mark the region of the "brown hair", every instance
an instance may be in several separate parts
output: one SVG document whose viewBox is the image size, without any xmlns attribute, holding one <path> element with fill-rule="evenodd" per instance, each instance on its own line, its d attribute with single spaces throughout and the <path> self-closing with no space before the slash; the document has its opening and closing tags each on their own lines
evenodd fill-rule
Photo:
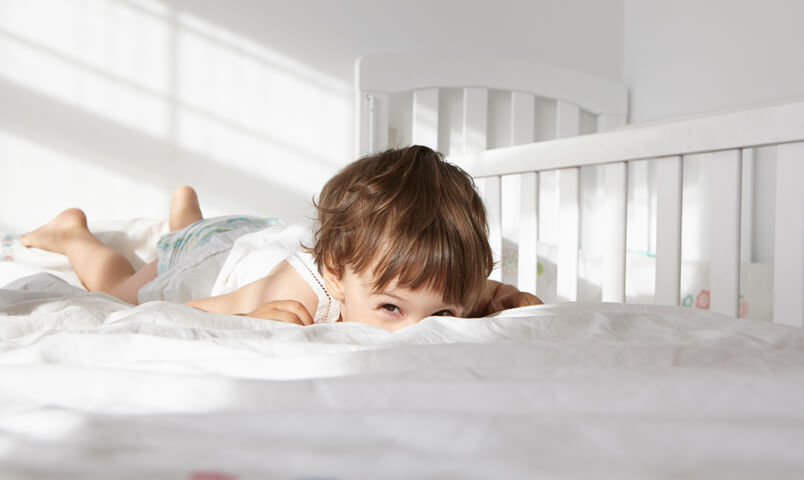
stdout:
<svg viewBox="0 0 804 480">
<path fill-rule="evenodd" d="M 322 274 L 325 265 L 342 278 L 347 265 L 358 274 L 371 267 L 374 278 L 373 291 L 379 291 L 396 279 L 400 286 L 413 289 L 425 287 L 441 293 L 444 301 L 469 308 L 480 295 L 493 266 L 485 209 L 471 177 L 462 169 L 445 161 L 443 155 L 424 146 L 415 146 L 399 149 L 392 149 L 362 158 L 348 165 L 326 183 L 314 205 L 319 213 L 314 247 L 310 249 Z"/>
</svg>

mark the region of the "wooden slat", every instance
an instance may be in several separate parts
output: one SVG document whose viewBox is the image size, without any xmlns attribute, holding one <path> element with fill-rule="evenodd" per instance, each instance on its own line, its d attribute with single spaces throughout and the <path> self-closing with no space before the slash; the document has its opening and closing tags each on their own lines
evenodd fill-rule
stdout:
<svg viewBox="0 0 804 480">
<path fill-rule="evenodd" d="M 658 172 L 657 179 L 657 218 L 656 277 L 655 304 L 678 305 L 680 298 L 681 233 L 682 158 L 678 156 L 656 159 Z"/>
<path fill-rule="evenodd" d="M 774 260 L 774 322 L 804 327 L 804 189 L 801 184 L 804 177 L 804 142 L 777 146 L 777 165 Z"/>
<path fill-rule="evenodd" d="M 500 176 L 501 222 L 502 245 L 501 258 L 501 282 L 508 284 L 517 284 L 518 263 L 514 261 L 520 240 L 520 207 L 521 199 L 520 192 L 521 188 L 519 175 Z"/>
<path fill-rule="evenodd" d="M 740 236 L 741 150 L 727 150 L 706 155 L 703 160 L 705 169 L 709 172 L 705 177 L 709 179 L 709 190 L 711 194 L 711 228 L 709 237 L 710 265 L 710 311 L 737 317 L 739 304 Z"/>
<path fill-rule="evenodd" d="M 602 302 L 625 302 L 625 272 L 627 193 L 627 165 L 624 161 L 604 166 L 605 198 L 605 209 L 603 214 L 606 219 L 606 224 L 604 264 L 604 274 L 602 288 Z"/>
<path fill-rule="evenodd" d="M 537 250 L 538 240 L 538 174 L 534 172 L 521 174 L 520 201 L 520 224 L 518 254 L 518 272 L 517 285 L 520 290 L 537 294 L 538 262 Z"/>
<path fill-rule="evenodd" d="M 559 301 L 577 301 L 578 269 L 579 227 L 579 168 L 567 168 L 559 171 L 559 234 L 557 274 L 557 297 Z"/>
<path fill-rule="evenodd" d="M 368 101 L 370 92 L 356 91 L 356 103 L 357 113 L 355 117 L 355 140 L 357 155 L 362 157 L 369 152 L 370 139 L 369 141 L 369 103 Z"/>
<path fill-rule="evenodd" d="M 493 176 L 479 180 L 478 184 L 487 212 L 487 216 L 489 227 L 489 241 L 495 263 L 495 267 L 489 278 L 498 281 L 502 280 L 501 258 L 502 250 L 501 197 L 501 177 L 497 176 Z"/>
<path fill-rule="evenodd" d="M 379 151 L 387 147 L 388 143 L 389 109 L 389 95 L 386 93 L 372 92 L 358 92 L 358 108 L 360 108 L 360 115 L 356 116 L 359 123 L 356 130 L 357 134 L 358 151 L 360 156 Z"/>
<path fill-rule="evenodd" d="M 446 155 L 463 152 L 463 145 L 464 141 L 463 134 L 464 125 L 463 124 L 464 116 L 463 112 L 464 94 L 463 89 L 446 89 L 442 88 L 439 92 L 439 151 Z"/>
<path fill-rule="evenodd" d="M 535 131 L 535 97 L 531 94 L 515 91 L 511 92 L 511 136 L 510 145 L 519 145 L 533 142 Z"/>
<path fill-rule="evenodd" d="M 438 150 L 438 89 L 436 88 L 414 90 L 413 97 L 412 122 L 412 143 L 426 146 Z"/>
<path fill-rule="evenodd" d="M 389 145 L 388 132 L 389 134 L 390 100 L 390 95 L 385 93 L 374 93 L 374 132 L 373 141 L 370 143 L 371 153 L 386 149 Z"/>
<path fill-rule="evenodd" d="M 743 149 L 742 154 L 741 195 L 741 223 L 740 246 L 740 260 L 741 264 L 753 262 L 754 203 L 755 187 L 755 177 L 754 172 L 756 157 L 756 149 Z"/>
<path fill-rule="evenodd" d="M 523 243 L 522 218 L 522 175 L 513 175 L 502 177 L 502 216 L 503 242 L 506 250 L 516 248 L 517 258 L 519 254 L 519 246 Z M 516 145 L 533 142 L 535 138 L 535 97 L 531 94 L 515 91 L 511 91 L 510 96 L 510 128 L 508 141 L 510 145 Z M 503 266 L 502 278 L 504 283 L 518 283 L 518 277 L 520 270 L 520 264 L 517 259 L 517 263 L 506 262 Z M 535 262 L 531 265 L 523 268 L 536 269 Z"/>
<path fill-rule="evenodd" d="M 556 119 L 556 134 L 557 138 L 562 138 L 576 136 L 579 134 L 580 128 L 580 110 L 578 106 L 563 100 L 557 100 Z"/>
<path fill-rule="evenodd" d="M 487 147 L 487 125 L 488 103 L 488 90 L 485 88 L 464 88 L 463 119 L 463 149 L 464 153 L 472 153 L 485 151 Z"/>
</svg>

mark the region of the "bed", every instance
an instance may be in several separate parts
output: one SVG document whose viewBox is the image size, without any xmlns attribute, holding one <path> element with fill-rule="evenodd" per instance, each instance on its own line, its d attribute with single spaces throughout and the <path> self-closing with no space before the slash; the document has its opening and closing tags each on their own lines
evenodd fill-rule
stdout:
<svg viewBox="0 0 804 480">
<path fill-rule="evenodd" d="M 244 479 L 251 478 L 614 478 L 800 478 L 804 472 L 804 331 L 802 327 L 802 194 L 797 185 L 804 176 L 804 103 L 798 102 L 644 127 L 625 126 L 626 96 L 623 88 L 576 72 L 493 59 L 495 70 L 477 68 L 478 59 L 426 56 L 383 56 L 362 58 L 357 67 L 358 149 L 363 153 L 403 142 L 427 143 L 444 151 L 479 180 L 488 207 L 499 268 L 492 275 L 544 296 L 550 302 L 477 319 L 430 318 L 396 333 L 360 324 L 296 326 L 234 316 L 207 314 L 178 304 L 151 302 L 134 307 L 102 294 L 84 292 L 62 256 L 20 248 L 13 231 L 3 235 L 0 288 L 0 478 L 98 478 Z M 774 258 L 769 263 L 742 256 L 746 239 L 740 201 L 758 202 L 766 187 L 741 181 L 765 162 L 774 164 Z M 91 224 L 91 228 L 140 266 L 153 258 L 153 242 L 166 228 L 161 221 L 142 219 Z M 769 318 L 757 318 L 756 302 L 741 316 L 741 283 L 756 263 L 771 264 L 772 290 L 758 295 L 771 303 Z M 701 234 L 714 245 L 703 260 L 683 257 L 685 206 L 717 224 Z M 550 76 L 549 89 L 504 91 L 500 78 L 472 78 L 479 71 L 505 71 L 507 79 Z M 689 186 L 707 181 L 721 192 L 702 207 L 688 207 Z M 685 272 L 709 292 L 709 302 L 685 308 Z M 602 234 L 585 223 L 594 207 L 605 220 Z M 429 78 L 409 72 L 410 65 L 453 75 Z M 560 221 L 552 227 L 547 220 L 553 207 Z M 384 77 L 406 81 L 386 88 Z M 495 120 L 473 118 L 471 112 L 490 114 Z M 637 205 L 647 199 L 647 221 Z M 451 125 L 444 118 L 460 118 L 461 129 Z M 373 64 L 386 74 L 372 77 Z M 635 224 L 647 240 L 630 232 Z M 643 178 L 642 194 L 633 184 Z"/>
</svg>

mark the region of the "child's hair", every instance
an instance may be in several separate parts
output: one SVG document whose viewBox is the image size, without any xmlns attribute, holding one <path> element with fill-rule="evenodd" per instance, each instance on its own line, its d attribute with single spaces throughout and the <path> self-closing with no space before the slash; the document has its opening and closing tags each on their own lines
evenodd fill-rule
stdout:
<svg viewBox="0 0 804 480">
<path fill-rule="evenodd" d="M 425 287 L 440 293 L 445 302 L 470 308 L 484 288 L 493 266 L 485 209 L 471 177 L 462 169 L 445 161 L 443 155 L 427 147 L 415 145 L 406 148 L 392 149 L 359 159 L 347 166 L 326 183 L 314 205 L 319 213 L 314 246 L 310 249 L 321 272 L 325 265 L 342 278 L 346 266 L 358 274 L 371 267 L 374 279 L 373 290 L 380 291 L 396 278 L 399 286 L 414 289 Z"/>
</svg>

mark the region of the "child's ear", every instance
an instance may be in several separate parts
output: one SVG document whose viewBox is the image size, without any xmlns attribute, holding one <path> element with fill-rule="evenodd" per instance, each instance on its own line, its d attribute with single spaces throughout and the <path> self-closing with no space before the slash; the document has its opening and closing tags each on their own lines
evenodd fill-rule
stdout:
<svg viewBox="0 0 804 480">
<path fill-rule="evenodd" d="M 340 302 L 343 302 L 344 298 L 343 277 L 327 265 L 325 265 L 323 269 L 324 282 L 329 293 L 333 298 Z"/>
</svg>

